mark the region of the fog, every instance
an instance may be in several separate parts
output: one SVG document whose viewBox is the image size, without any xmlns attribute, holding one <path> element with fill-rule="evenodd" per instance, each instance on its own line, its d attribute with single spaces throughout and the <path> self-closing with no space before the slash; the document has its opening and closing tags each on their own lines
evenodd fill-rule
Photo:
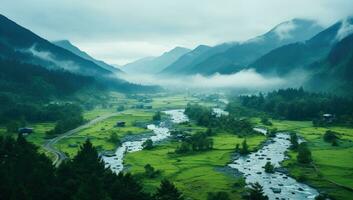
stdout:
<svg viewBox="0 0 353 200">
<path fill-rule="evenodd" d="M 51 66 L 47 66 L 47 68 L 52 68 L 56 69 L 58 68 L 62 68 L 69 71 L 73 72 L 77 72 L 80 68 L 71 61 L 65 61 L 56 59 L 54 55 L 50 52 L 46 51 L 38 51 L 35 44 L 28 49 L 22 50 L 21 51 L 32 54 L 34 56 L 44 61 L 48 62 L 52 64 Z"/>
<path fill-rule="evenodd" d="M 141 75 L 121 74 L 120 77 L 126 80 L 137 84 L 150 85 L 158 85 L 164 88 L 169 89 L 196 89 L 200 90 L 205 89 L 244 89 L 258 91 L 270 90 L 275 89 L 289 87 L 298 87 L 305 81 L 307 76 L 305 72 L 296 72 L 289 75 L 283 78 L 280 78 L 276 76 L 265 76 L 261 75 L 252 69 L 248 69 L 232 74 L 228 75 L 220 74 L 216 74 L 209 76 L 204 76 L 199 74 L 195 75 L 176 76 L 172 76 L 146 75 L 148 74 Z"/>
</svg>

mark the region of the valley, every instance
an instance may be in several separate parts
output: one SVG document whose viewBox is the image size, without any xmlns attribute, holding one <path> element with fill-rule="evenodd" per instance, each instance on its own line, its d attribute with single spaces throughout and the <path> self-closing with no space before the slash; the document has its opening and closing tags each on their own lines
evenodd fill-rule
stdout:
<svg viewBox="0 0 353 200">
<path fill-rule="evenodd" d="M 82 114 L 88 122 L 82 126 L 52 139 L 46 139 L 45 131 L 52 129 L 55 124 L 48 123 L 30 124 L 36 130 L 26 138 L 40 147 L 40 151 L 49 155 L 53 162 L 57 164 L 57 151 L 64 155 L 63 159 L 73 158 L 77 153 L 85 140 L 89 139 L 92 143 L 103 156 L 107 166 L 119 171 L 130 172 L 135 175 L 143 182 L 145 192 L 154 193 L 163 177 L 173 181 L 184 194 L 192 199 L 205 199 L 210 191 L 226 192 L 233 199 L 242 199 L 241 195 L 246 191 L 246 177 L 243 170 L 238 171 L 231 168 L 245 167 L 246 170 L 248 156 L 239 158 L 245 162 L 239 162 L 233 158 L 236 154 L 236 145 L 244 142 L 244 136 L 224 130 L 212 129 L 216 132 L 211 137 L 213 141 L 212 150 L 179 154 L 175 153 L 181 140 L 172 135 L 160 142 L 154 141 L 152 149 L 145 149 L 138 147 L 138 151 L 132 149 L 120 152 L 125 157 L 120 162 L 124 164 L 124 168 L 116 168 L 118 161 L 112 154 L 119 155 L 119 150 L 115 151 L 124 141 L 137 140 L 142 144 L 141 138 L 155 135 L 147 127 L 151 124 L 161 123 L 154 122 L 152 118 L 157 111 L 162 111 L 178 109 L 185 109 L 188 103 L 192 102 L 207 107 L 219 107 L 224 109 L 225 104 L 221 101 L 225 97 L 215 98 L 204 98 L 208 95 L 191 95 L 179 94 L 175 95 L 164 93 L 165 94 L 149 95 L 148 105 L 153 107 L 135 109 L 134 107 L 147 99 L 132 98 L 121 94 L 112 94 L 110 101 L 105 103 L 109 108 L 98 106 L 92 110 L 86 111 Z M 345 161 L 350 157 L 353 146 L 353 128 L 335 127 L 329 129 L 342 133 L 341 138 L 342 144 L 338 147 L 332 147 L 321 141 L 322 136 L 329 128 L 315 128 L 309 121 L 298 121 L 272 120 L 272 126 L 262 124 L 260 118 L 250 118 L 253 125 L 270 130 L 276 129 L 279 133 L 283 133 L 295 131 L 298 135 L 309 143 L 315 166 L 298 165 L 295 158 L 297 154 L 290 150 L 285 154 L 289 157 L 283 161 L 279 160 L 275 166 L 283 168 L 280 172 L 311 186 L 318 190 L 346 200 L 352 193 L 346 188 L 352 188 L 349 172 L 352 170 L 351 163 Z M 176 124 L 168 122 L 171 116 L 162 112 L 162 121 L 172 130 L 179 130 L 193 134 L 206 131 L 206 127 L 198 125 L 193 121 Z M 261 133 L 245 136 L 250 151 L 258 151 L 268 139 Z M 146 176 L 145 167 L 148 164 L 158 171 L 158 175 L 152 177 Z M 268 196 L 276 195 L 272 190 L 264 189 Z M 124 110 L 116 111 L 122 101 L 125 105 Z M 124 127 L 117 127 L 116 123 L 121 121 L 125 122 Z M 118 137 L 117 141 L 110 141 L 113 133 Z M 276 163 L 275 160 L 280 158 L 276 156 L 269 161 Z M 312 193 L 311 198 L 315 197 L 316 193 Z M 52 147 L 47 148 L 50 142 Z M 286 195 L 283 190 L 280 194 Z M 266 155 L 271 155 L 264 151 Z M 300 194 L 298 190 L 294 192 Z"/>
<path fill-rule="evenodd" d="M 0 9 L 0 200 L 264 200 L 352 200 L 353 193 L 353 1 L 259 1 L 255 2 L 243 1 L 139 1 L 69 2 L 65 1 L 39 2 L 32 0 L 21 2 L 21 7 L 12 1 L 4 0 Z"/>
</svg>

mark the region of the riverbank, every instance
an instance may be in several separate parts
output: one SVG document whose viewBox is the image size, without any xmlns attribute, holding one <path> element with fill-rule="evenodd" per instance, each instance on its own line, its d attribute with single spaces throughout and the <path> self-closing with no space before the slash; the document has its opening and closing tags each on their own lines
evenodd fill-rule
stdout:
<svg viewBox="0 0 353 200">
<path fill-rule="evenodd" d="M 299 136 L 300 136 L 306 140 L 312 153 L 313 163 L 316 167 L 315 169 L 312 165 L 301 165 L 296 160 L 296 153 L 292 151 L 288 152 L 289 159 L 283 162 L 283 166 L 287 168 L 290 175 L 295 178 L 318 189 L 320 192 L 325 193 L 336 199 L 351 199 L 353 192 L 346 187 L 353 188 L 353 141 L 353 128 L 343 127 L 314 127 L 310 121 L 286 121 L 272 120 L 273 125 L 267 128 L 276 128 L 281 131 L 288 130 L 297 132 Z M 323 142 L 323 136 L 328 129 L 339 133 L 340 139 L 337 146 L 333 146 L 329 143 Z M 252 120 L 259 123 L 259 119 Z"/>
<path fill-rule="evenodd" d="M 231 160 L 232 154 L 234 153 L 236 144 L 240 144 L 244 140 L 233 134 L 219 132 L 213 137 L 214 143 L 214 149 L 208 151 L 185 154 L 175 154 L 174 152 L 179 144 L 178 142 L 170 141 L 162 145 L 156 147 L 151 150 L 145 150 L 127 154 L 125 158 L 125 163 L 130 172 L 137 175 L 143 179 L 146 191 L 153 192 L 162 178 L 167 178 L 175 183 L 180 190 L 187 196 L 193 199 L 202 200 L 207 198 L 207 192 L 225 191 L 230 194 L 231 199 L 241 199 L 241 195 L 244 191 L 242 178 L 233 176 L 219 169 L 225 167 Z M 157 170 L 161 170 L 161 176 L 152 179 L 144 176 L 144 166 L 149 163 Z M 266 138 L 261 135 L 247 136 L 247 142 L 252 150 L 258 147 Z M 188 128 L 195 132 L 199 131 L 200 127 L 193 125 Z"/>
</svg>

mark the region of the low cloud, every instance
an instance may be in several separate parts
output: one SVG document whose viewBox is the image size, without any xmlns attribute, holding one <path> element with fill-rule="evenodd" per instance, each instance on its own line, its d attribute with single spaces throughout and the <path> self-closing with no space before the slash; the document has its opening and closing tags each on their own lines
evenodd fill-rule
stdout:
<svg viewBox="0 0 353 200">
<path fill-rule="evenodd" d="M 272 88 L 278 88 L 287 85 L 288 81 L 281 78 L 275 77 L 265 77 L 257 73 L 252 69 L 244 70 L 237 73 L 232 74 L 228 75 L 219 74 L 215 74 L 211 76 L 204 76 L 199 74 L 190 76 L 176 77 L 166 77 L 150 75 L 135 75 L 125 74 L 120 77 L 126 80 L 135 83 L 147 85 L 158 85 L 166 88 L 185 89 L 247 89 L 260 90 Z"/>
<path fill-rule="evenodd" d="M 293 30 L 297 27 L 296 26 L 292 21 L 288 21 L 288 22 L 283 23 L 276 27 L 274 31 L 275 31 L 275 32 L 279 38 L 280 40 L 287 39 L 292 37 L 291 32 Z"/>
<path fill-rule="evenodd" d="M 349 20 L 353 20 L 351 17 L 351 19 L 347 18 L 348 19 L 342 20 L 341 26 L 338 32 L 337 31 L 336 39 L 339 41 L 343 39 L 349 35 L 353 33 L 353 24 L 350 23 Z"/>
<path fill-rule="evenodd" d="M 61 68 L 68 71 L 75 72 L 79 71 L 80 68 L 71 61 L 65 61 L 56 59 L 54 55 L 50 52 L 46 51 L 41 51 L 36 48 L 36 45 L 34 45 L 27 49 L 21 51 L 29 53 L 45 62 L 49 62 L 50 63 L 49 67 L 48 65 L 44 65 L 48 67 L 48 68 L 59 69 Z"/>
</svg>

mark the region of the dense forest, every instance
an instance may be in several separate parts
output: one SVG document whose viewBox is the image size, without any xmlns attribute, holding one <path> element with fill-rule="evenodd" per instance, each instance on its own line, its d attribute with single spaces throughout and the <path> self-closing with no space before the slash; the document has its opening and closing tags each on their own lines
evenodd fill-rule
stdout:
<svg viewBox="0 0 353 200">
<path fill-rule="evenodd" d="M 282 118 L 290 120 L 309 120 L 320 121 L 324 113 L 325 114 L 330 114 L 336 117 L 334 122 L 338 123 L 353 126 L 353 99 L 348 97 L 340 97 L 327 94 L 312 93 L 303 90 L 303 88 L 295 89 L 290 88 L 288 89 L 282 89 L 271 92 L 266 95 L 261 94 L 257 95 L 243 96 L 240 97 L 240 102 L 242 106 L 256 110 L 268 113 L 277 118 Z M 230 104 L 238 104 L 236 101 Z M 233 105 L 229 105 L 230 108 Z"/>
<path fill-rule="evenodd" d="M 244 135 L 253 133 L 253 127 L 251 123 L 245 118 L 239 117 L 237 112 L 230 112 L 229 115 L 224 115 L 218 116 L 213 113 L 212 109 L 207 107 L 196 104 L 188 104 L 185 110 L 185 114 L 191 119 L 195 121 L 199 125 L 211 128 L 217 128 L 217 129 L 229 131 L 235 134 Z"/>
<path fill-rule="evenodd" d="M 163 180 L 160 186 L 154 194 L 145 193 L 141 184 L 135 177 L 130 174 L 125 174 L 121 173 L 117 174 L 113 173 L 109 168 L 106 168 L 97 151 L 88 140 L 82 145 L 80 150 L 74 158 L 63 163 L 57 168 L 54 167 L 49 159 L 43 154 L 39 154 L 36 146 L 27 142 L 23 136 L 19 135 L 16 141 L 11 137 L 0 137 L 0 199 L 14 199 L 29 200 L 33 199 L 40 200 L 44 199 L 89 200 L 169 200 L 180 200 L 184 199 L 183 195 L 172 183 L 167 180 Z"/>
</svg>

